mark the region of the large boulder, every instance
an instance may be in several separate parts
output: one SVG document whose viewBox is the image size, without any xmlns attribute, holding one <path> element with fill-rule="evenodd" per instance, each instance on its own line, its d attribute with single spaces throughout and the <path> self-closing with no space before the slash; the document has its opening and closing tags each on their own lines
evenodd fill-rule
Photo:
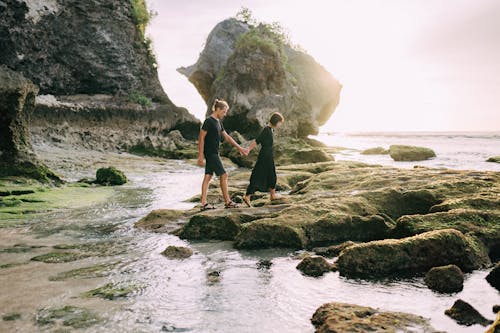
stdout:
<svg viewBox="0 0 500 333">
<path fill-rule="evenodd" d="M 412 146 L 400 145 L 391 145 L 389 149 L 389 153 L 392 159 L 396 161 L 417 161 L 426 160 L 432 158 L 436 156 L 435 152 L 429 148 Z"/>
<path fill-rule="evenodd" d="M 391 276 L 405 276 L 423 274 L 433 267 L 454 264 L 465 272 L 484 267 L 490 263 L 485 247 L 481 242 L 454 229 L 445 229 L 433 231 L 402 239 L 389 239 L 365 243 L 351 246 L 342 251 L 337 262 L 340 274 L 349 277 L 372 278 Z"/>
<path fill-rule="evenodd" d="M 316 310 L 311 320 L 316 329 L 315 333 L 335 333 L 339 332 L 346 333 L 356 333 L 373 332 L 377 333 L 390 332 L 425 332 L 430 333 L 437 332 L 434 328 L 429 325 L 428 320 L 420 316 L 399 312 L 388 312 L 368 307 L 351 304 L 334 302 L 324 304 Z"/>
<path fill-rule="evenodd" d="M 288 137 L 305 137 L 310 134 L 318 134 L 318 128 L 326 122 L 334 111 L 339 101 L 341 84 L 309 55 L 290 46 L 285 40 L 282 34 L 270 25 L 265 24 L 253 25 L 231 18 L 223 21 L 216 25 L 209 35 L 197 63 L 191 66 L 179 68 L 178 71 L 186 76 L 195 86 L 207 104 L 209 114 L 214 98 L 223 98 L 227 100 L 231 108 L 223 123 L 229 131 L 236 130 L 247 137 L 254 137 L 268 121 L 272 112 L 281 112 L 285 118 L 285 124 L 276 134 Z"/>
<path fill-rule="evenodd" d="M 43 181 L 53 180 L 60 183 L 60 178 L 52 172 L 42 163 L 38 160 L 32 148 L 30 133 L 28 129 L 31 114 L 33 110 L 38 87 L 19 73 L 13 71 L 2 64 L 0 67 L 0 176 L 17 175 L 31 177 Z"/>
</svg>

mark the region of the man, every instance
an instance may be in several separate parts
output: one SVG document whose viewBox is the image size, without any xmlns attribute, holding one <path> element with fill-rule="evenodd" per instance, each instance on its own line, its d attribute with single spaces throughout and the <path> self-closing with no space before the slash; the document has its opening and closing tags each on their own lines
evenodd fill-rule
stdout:
<svg viewBox="0 0 500 333">
<path fill-rule="evenodd" d="M 203 166 L 205 161 L 205 173 L 202 185 L 201 204 L 201 210 L 214 209 L 215 207 L 207 202 L 208 187 L 214 173 L 220 178 L 220 185 L 225 203 L 225 208 L 236 208 L 239 206 L 231 200 L 228 193 L 228 176 L 222 164 L 219 154 L 219 146 L 222 137 L 235 147 L 243 155 L 248 155 L 248 150 L 240 146 L 232 137 L 228 135 L 224 128 L 221 120 L 225 117 L 229 109 L 229 105 L 226 101 L 216 99 L 212 107 L 212 113 L 204 122 L 199 135 L 198 146 L 199 150 L 198 165 Z"/>
</svg>

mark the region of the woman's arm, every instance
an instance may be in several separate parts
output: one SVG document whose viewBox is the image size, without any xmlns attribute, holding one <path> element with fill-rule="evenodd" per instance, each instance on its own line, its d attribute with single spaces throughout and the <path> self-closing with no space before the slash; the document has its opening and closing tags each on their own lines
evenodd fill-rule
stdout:
<svg viewBox="0 0 500 333">
<path fill-rule="evenodd" d="M 248 149 L 249 152 L 253 150 L 257 145 L 257 144 L 256 140 L 252 140 L 252 141 L 249 146 Z"/>
<path fill-rule="evenodd" d="M 226 141 L 227 141 L 232 145 L 237 148 L 237 149 L 242 155 L 246 155 L 248 154 L 247 149 L 244 148 L 239 145 L 226 131 L 222 131 L 222 134 Z"/>
</svg>

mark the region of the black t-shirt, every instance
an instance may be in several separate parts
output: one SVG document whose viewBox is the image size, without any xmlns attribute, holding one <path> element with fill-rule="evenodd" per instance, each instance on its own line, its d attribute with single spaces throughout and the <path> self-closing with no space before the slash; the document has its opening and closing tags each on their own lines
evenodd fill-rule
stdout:
<svg viewBox="0 0 500 333">
<path fill-rule="evenodd" d="M 218 120 L 210 116 L 204 122 L 202 126 L 203 130 L 208 131 L 205 137 L 204 146 L 204 155 L 211 154 L 218 154 L 219 150 L 219 145 L 221 141 L 222 137 L 222 132 L 225 130 L 222 123 Z"/>
</svg>

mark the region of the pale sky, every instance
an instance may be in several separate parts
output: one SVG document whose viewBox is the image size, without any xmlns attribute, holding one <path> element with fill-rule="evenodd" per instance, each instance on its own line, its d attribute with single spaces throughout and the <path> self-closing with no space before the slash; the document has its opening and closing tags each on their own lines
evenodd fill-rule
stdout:
<svg viewBox="0 0 500 333">
<path fill-rule="evenodd" d="M 319 0 L 299 1 L 287 0 L 209 1 L 147 0 L 149 7 L 158 13 L 146 31 L 153 41 L 159 64 L 159 76 L 164 89 L 175 104 L 183 106 L 200 119 L 204 116 L 206 105 L 194 87 L 185 77 L 176 72 L 176 68 L 195 63 L 209 33 L 218 22 L 235 15 L 241 7 L 249 8 L 257 20 L 268 22 L 279 21 L 289 32 L 292 42 L 300 45 L 343 84 L 339 107 L 321 131 L 347 132 L 352 131 L 500 131 L 500 0 Z"/>
</svg>

